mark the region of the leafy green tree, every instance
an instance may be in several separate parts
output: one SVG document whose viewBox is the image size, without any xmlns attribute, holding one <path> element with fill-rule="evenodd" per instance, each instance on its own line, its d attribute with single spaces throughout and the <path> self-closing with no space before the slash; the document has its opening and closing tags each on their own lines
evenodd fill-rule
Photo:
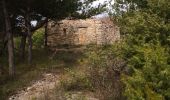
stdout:
<svg viewBox="0 0 170 100">
<path fill-rule="evenodd" d="M 75 0 L 52 0 L 48 1 L 44 0 L 31 0 L 27 1 L 23 0 L 15 0 L 11 2 L 14 4 L 15 4 L 12 9 L 15 8 L 15 13 L 16 11 L 18 15 L 23 16 L 24 16 L 25 20 L 25 25 L 27 33 L 29 47 L 28 48 L 28 63 L 31 64 L 32 58 L 32 29 L 30 24 L 31 20 L 37 20 L 39 22 L 36 28 L 34 29 L 33 27 L 33 30 L 37 29 L 44 25 L 44 24 L 48 22 L 48 19 L 52 19 L 59 20 L 63 19 L 67 17 L 70 17 L 74 15 L 74 17 L 78 17 L 80 16 L 75 16 L 78 10 L 80 10 L 83 3 L 79 1 Z M 84 3 L 88 4 L 94 1 L 95 0 L 92 0 Z M 24 36 L 23 38 L 23 43 L 21 44 L 25 44 L 24 40 L 25 41 L 26 40 Z M 22 52 L 24 50 L 23 48 Z M 18 3 L 19 1 L 19 5 Z M 45 36 L 47 36 L 46 34 Z M 24 48 L 24 45 L 23 46 Z"/>
<path fill-rule="evenodd" d="M 11 34 L 15 36 L 22 36 L 21 45 L 21 54 L 23 58 L 25 51 L 26 38 L 28 38 L 28 63 L 31 64 L 32 60 L 32 32 L 38 29 L 48 22 L 48 19 L 53 19 L 60 20 L 65 18 L 74 16 L 76 18 L 80 18 L 79 14 L 76 12 L 82 9 L 81 6 L 85 4 L 86 6 L 96 0 L 84 0 L 84 2 L 83 2 L 76 0 L 48 0 L 50 1 L 44 0 L 5 0 L 5 7 L 8 14 L 0 15 L 0 18 L 3 17 L 6 19 L 8 19 L 8 28 L 6 25 L 6 31 L 8 31 L 12 32 Z M 31 24 L 31 22 L 32 20 L 36 20 L 38 22 L 35 28 Z M 13 48 L 13 43 L 11 42 L 12 45 L 8 47 Z M 13 55 L 12 51 L 15 51 L 13 50 L 12 49 L 10 53 Z M 11 40 L 12 42 L 13 38 L 11 35 Z M 12 60 L 11 58 L 11 62 L 15 62 Z M 92 12 L 90 15 L 92 16 Z M 8 37 L 7 33 L 6 36 L 7 37 Z M 9 43 L 9 39 L 7 42 Z M 3 1 L 2 4 L 0 5 L 3 5 Z"/>
<path fill-rule="evenodd" d="M 123 77 L 122 79 L 125 84 L 125 94 L 129 100 L 137 100 L 135 99 L 143 100 L 147 99 L 148 100 L 158 100 L 169 99 L 169 90 L 170 86 L 169 82 L 170 74 L 170 70 L 168 62 L 169 55 L 167 49 L 159 44 L 160 43 L 155 44 L 149 43 L 138 44 L 134 44 L 131 42 L 129 43 L 127 43 L 122 52 L 124 59 L 126 59 L 127 63 L 127 67 L 131 70 L 129 70 L 129 75 L 123 75 Z"/>
<path fill-rule="evenodd" d="M 122 80 L 125 85 L 125 94 L 128 99 L 131 100 L 168 100 L 170 99 L 170 93 L 169 95 L 170 86 L 169 82 L 170 77 L 169 54 L 169 41 L 170 25 L 169 18 L 170 6 L 169 0 L 116 0 L 114 7 L 116 7 L 115 13 L 116 17 L 116 21 L 120 25 L 120 29 L 122 36 L 126 42 L 121 52 L 123 59 L 127 61 L 127 66 L 129 70 L 129 74 L 124 74 Z"/>
</svg>

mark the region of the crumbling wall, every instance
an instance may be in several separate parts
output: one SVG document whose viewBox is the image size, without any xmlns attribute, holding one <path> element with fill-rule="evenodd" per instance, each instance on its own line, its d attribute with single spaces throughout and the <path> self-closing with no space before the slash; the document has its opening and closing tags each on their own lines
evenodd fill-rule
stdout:
<svg viewBox="0 0 170 100">
<path fill-rule="evenodd" d="M 70 45 L 79 45 L 96 44 L 110 44 L 119 39 L 120 38 L 119 29 L 116 25 L 115 25 L 108 19 L 87 19 L 85 20 L 63 20 L 59 22 L 51 21 L 48 25 L 48 45 L 50 46 L 54 46 L 67 44 Z"/>
</svg>

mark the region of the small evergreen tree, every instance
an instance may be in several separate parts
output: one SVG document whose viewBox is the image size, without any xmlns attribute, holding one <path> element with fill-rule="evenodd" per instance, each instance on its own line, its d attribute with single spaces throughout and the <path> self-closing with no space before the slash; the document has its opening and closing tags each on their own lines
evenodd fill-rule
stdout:
<svg viewBox="0 0 170 100">
<path fill-rule="evenodd" d="M 169 100 L 170 98 L 170 83 L 169 85 L 170 77 L 169 54 L 169 37 L 170 29 L 169 24 L 170 26 L 169 18 L 170 6 L 169 0 L 116 0 L 117 2 L 115 3 L 116 11 L 115 15 L 117 15 L 116 21 L 117 21 L 121 28 L 121 33 L 125 38 L 126 43 L 123 47 L 121 52 L 123 59 L 127 61 L 127 66 L 129 70 L 129 74 L 122 74 L 122 80 L 125 85 L 125 94 L 128 99 L 129 100 Z"/>
</svg>

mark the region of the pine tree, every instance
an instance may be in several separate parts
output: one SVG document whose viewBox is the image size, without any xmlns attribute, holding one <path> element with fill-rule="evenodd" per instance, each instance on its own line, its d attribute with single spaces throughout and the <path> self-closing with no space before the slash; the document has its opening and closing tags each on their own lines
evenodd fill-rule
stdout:
<svg viewBox="0 0 170 100">
<path fill-rule="evenodd" d="M 117 0 L 115 6 L 118 12 L 114 14 L 117 15 L 117 20 L 116 20 L 119 24 L 121 28 L 121 34 L 125 37 L 126 44 L 123 48 L 121 53 L 123 58 L 127 61 L 127 66 L 129 70 L 129 75 L 123 74 L 122 80 L 125 85 L 125 91 L 124 93 L 129 100 L 166 100 L 170 100 L 170 83 L 169 85 L 170 77 L 169 54 L 169 40 L 170 26 L 169 28 L 170 23 L 169 21 L 170 17 L 169 14 L 170 10 L 170 6 L 169 0 Z M 121 7 L 124 6 L 124 8 Z"/>
</svg>

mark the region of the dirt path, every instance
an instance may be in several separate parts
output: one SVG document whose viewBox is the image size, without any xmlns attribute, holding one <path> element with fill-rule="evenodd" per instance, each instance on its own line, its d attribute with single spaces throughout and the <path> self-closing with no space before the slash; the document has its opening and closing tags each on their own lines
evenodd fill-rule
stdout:
<svg viewBox="0 0 170 100">
<path fill-rule="evenodd" d="M 58 74 L 50 73 L 45 73 L 44 75 L 43 73 L 43 78 L 32 83 L 32 85 L 27 87 L 24 89 L 20 91 L 19 91 L 14 95 L 10 97 L 9 96 L 9 100 L 47 100 L 45 98 L 47 91 L 48 93 L 48 96 L 50 96 L 49 94 L 52 94 L 54 89 L 55 89 L 57 85 L 58 86 L 60 87 L 59 83 L 60 81 L 60 76 L 62 75 Z M 70 96 L 64 98 L 58 99 L 56 100 L 100 100 L 95 98 L 94 97 L 94 96 L 87 92 L 84 95 L 84 92 L 80 91 L 76 91 L 78 92 L 71 92 Z M 80 97 L 84 97 L 87 99 L 82 98 Z M 53 99 L 51 100 L 55 100 L 57 99 Z M 52 99 L 47 99 L 50 100 Z"/>
<path fill-rule="evenodd" d="M 35 99 L 38 100 L 36 99 L 40 100 L 38 98 L 42 97 L 42 94 L 43 96 L 45 91 L 50 91 L 50 90 L 52 91 L 55 87 L 57 84 L 58 86 L 59 80 L 60 75 L 56 75 L 51 73 L 47 73 L 45 74 L 44 74 L 42 79 L 38 80 L 32 84 L 32 85 L 28 87 L 24 90 L 16 92 L 18 93 L 14 95 L 10 97 L 9 96 L 9 100 L 33 100 Z"/>
</svg>

